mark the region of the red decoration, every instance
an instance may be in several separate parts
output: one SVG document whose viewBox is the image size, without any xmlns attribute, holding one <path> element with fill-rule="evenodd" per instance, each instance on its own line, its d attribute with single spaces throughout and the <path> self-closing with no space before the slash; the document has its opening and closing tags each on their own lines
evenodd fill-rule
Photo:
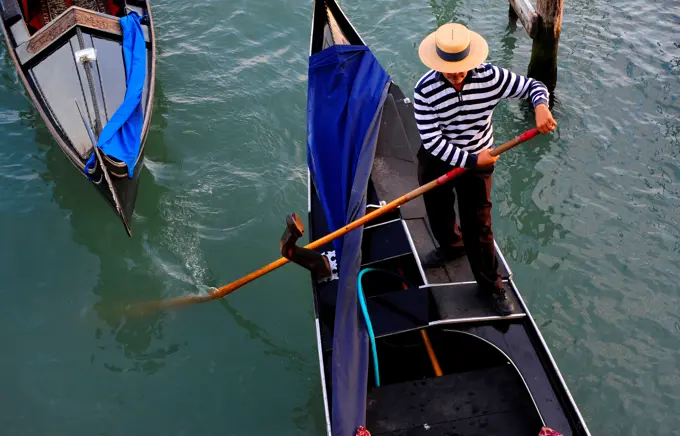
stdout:
<svg viewBox="0 0 680 436">
<path fill-rule="evenodd" d="M 370 432 L 365 428 L 363 426 L 359 426 L 359 427 L 357 431 L 356 436 L 371 436 Z"/>
<path fill-rule="evenodd" d="M 539 436 L 563 436 L 562 434 L 548 427 L 544 426 L 541 430 L 539 434 Z"/>
</svg>

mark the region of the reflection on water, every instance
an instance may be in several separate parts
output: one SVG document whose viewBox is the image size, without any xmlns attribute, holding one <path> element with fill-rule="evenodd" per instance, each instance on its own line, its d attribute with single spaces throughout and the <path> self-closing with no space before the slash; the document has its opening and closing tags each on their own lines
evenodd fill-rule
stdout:
<svg viewBox="0 0 680 436">
<path fill-rule="evenodd" d="M 118 343 L 123 359 L 117 359 L 107 351 L 100 356 L 93 352 L 92 362 L 99 362 L 111 371 L 141 371 L 151 375 L 163 366 L 164 358 L 178 351 L 179 345 L 174 343 L 159 347 L 154 341 L 163 337 L 163 324 L 168 315 L 163 313 L 147 318 L 125 318 L 123 308 L 131 302 L 138 300 L 140 289 L 151 298 L 162 298 L 164 284 L 148 273 L 154 269 L 152 259 L 140 255 L 145 231 L 144 226 L 134 222 L 135 231 L 131 239 L 120 231 L 116 215 L 110 206 L 99 198 L 101 194 L 79 172 L 67 159 L 42 124 L 36 127 L 36 143 L 46 151 L 45 158 L 46 171 L 40 173 L 41 178 L 51 185 L 54 199 L 61 209 L 67 211 L 74 241 L 81 245 L 98 258 L 100 268 L 97 282 L 92 291 L 98 298 L 93 308 L 101 323 L 91 334 L 97 339 L 104 338 L 104 344 L 110 336 Z M 146 188 L 142 199 L 138 199 L 138 203 L 157 204 L 164 191 L 162 187 L 156 186 L 147 169 L 142 168 L 141 182 Z M 146 144 L 147 150 L 156 148 L 163 142 L 159 132 L 151 132 Z M 163 117 L 162 107 L 153 117 Z M 82 207 L 85 202 L 90 207 Z"/>
<path fill-rule="evenodd" d="M 516 22 L 513 23 L 511 20 L 508 20 L 507 30 L 501 40 L 501 49 L 498 64 L 502 66 L 511 64 L 514 56 L 514 53 L 518 45 L 517 35 L 516 34 L 518 26 Z M 524 74 L 524 71 L 514 71 L 519 74 Z"/>
<path fill-rule="evenodd" d="M 455 22 L 463 24 L 467 26 L 468 25 L 460 15 L 459 12 L 459 0 L 428 0 L 436 21 L 436 27 L 439 27 L 446 23 Z"/>
<path fill-rule="evenodd" d="M 318 361 L 305 359 L 303 355 L 294 350 L 283 347 L 270 339 L 266 331 L 255 322 L 246 317 L 230 304 L 228 299 L 224 299 L 219 302 L 227 311 L 237 326 L 246 331 L 250 339 L 259 341 L 265 346 L 265 354 L 276 356 L 282 359 L 282 363 L 288 372 L 292 372 L 300 374 L 311 373 L 318 370 Z M 322 434 L 326 426 L 323 409 L 323 399 L 320 379 L 311 376 L 300 390 L 306 392 L 307 398 L 304 406 L 298 406 L 293 409 L 294 416 L 292 418 L 297 428 L 301 430 L 311 430 L 311 434 Z"/>
</svg>

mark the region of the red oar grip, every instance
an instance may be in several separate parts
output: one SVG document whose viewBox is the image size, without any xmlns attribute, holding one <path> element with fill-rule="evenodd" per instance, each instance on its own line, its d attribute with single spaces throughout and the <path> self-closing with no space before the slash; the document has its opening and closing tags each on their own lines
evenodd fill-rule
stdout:
<svg viewBox="0 0 680 436">
<path fill-rule="evenodd" d="M 436 184 L 439 185 L 446 183 L 452 179 L 457 177 L 462 174 L 467 170 L 463 168 L 456 168 L 452 170 L 436 179 Z"/>
<path fill-rule="evenodd" d="M 493 149 L 489 152 L 491 156 L 497 156 L 507 151 L 524 142 L 533 138 L 539 134 L 538 129 L 534 128 L 527 131 L 505 143 Z"/>
<path fill-rule="evenodd" d="M 532 128 L 519 136 L 520 141 L 523 142 L 531 139 L 535 137 L 539 134 L 538 130 L 536 128 Z"/>
<path fill-rule="evenodd" d="M 496 156 L 524 142 L 533 138 L 539 134 L 538 130 L 536 128 L 532 128 L 495 149 L 492 149 L 490 153 L 492 156 Z M 452 170 L 436 179 L 436 185 L 441 185 L 463 174 L 467 170 L 464 168 L 456 168 Z"/>
</svg>

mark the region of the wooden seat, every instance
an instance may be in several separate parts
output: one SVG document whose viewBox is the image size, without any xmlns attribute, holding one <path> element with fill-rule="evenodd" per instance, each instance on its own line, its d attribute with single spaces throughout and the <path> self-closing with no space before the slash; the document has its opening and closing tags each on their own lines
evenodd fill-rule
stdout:
<svg viewBox="0 0 680 436">
<path fill-rule="evenodd" d="M 498 313 L 494 310 L 491 300 L 486 298 L 476 283 L 463 284 L 444 286 L 434 286 L 429 288 L 437 307 L 439 319 L 433 323 L 454 323 L 477 322 L 484 322 L 494 319 L 501 318 Z M 515 309 L 508 317 L 513 318 L 526 316 L 518 299 L 514 291 L 509 283 L 504 283 L 504 288 L 509 299 L 513 302 Z"/>
<path fill-rule="evenodd" d="M 370 265 L 376 262 L 402 256 L 412 255 L 412 251 L 408 240 L 403 229 L 403 225 L 401 220 L 395 221 L 372 227 L 366 228 L 363 233 L 362 254 L 362 258 L 361 263 L 362 267 Z"/>
<path fill-rule="evenodd" d="M 405 290 L 399 290 L 375 296 L 367 299 L 367 306 L 376 339 L 377 338 L 426 327 L 429 322 L 428 294 L 425 290 L 417 288 L 409 288 Z"/>
</svg>

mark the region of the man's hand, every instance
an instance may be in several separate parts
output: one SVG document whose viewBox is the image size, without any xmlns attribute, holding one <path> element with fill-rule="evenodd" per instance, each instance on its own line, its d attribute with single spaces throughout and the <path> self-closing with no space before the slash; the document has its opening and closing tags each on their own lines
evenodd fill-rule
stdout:
<svg viewBox="0 0 680 436">
<path fill-rule="evenodd" d="M 546 134 L 551 132 L 556 128 L 557 124 L 552 115 L 547 105 L 541 104 L 535 107 L 536 127 L 538 131 L 542 134 Z"/>
<path fill-rule="evenodd" d="M 499 159 L 500 155 L 496 156 L 490 156 L 490 149 L 484 149 L 478 154 L 478 158 L 476 168 L 487 168 L 492 165 Z"/>
</svg>

